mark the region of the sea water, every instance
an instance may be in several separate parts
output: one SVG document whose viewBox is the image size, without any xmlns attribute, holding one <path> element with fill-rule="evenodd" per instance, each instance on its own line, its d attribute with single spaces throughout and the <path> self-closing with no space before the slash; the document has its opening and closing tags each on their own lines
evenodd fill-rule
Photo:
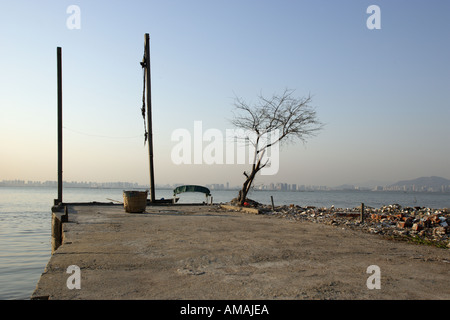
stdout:
<svg viewBox="0 0 450 320">
<path fill-rule="evenodd" d="M 37 187 L 0 187 L 0 299 L 29 299 L 51 255 L 51 210 L 53 199 L 57 197 L 57 188 Z M 264 204 L 270 204 L 272 196 L 276 206 L 293 204 L 304 206 L 329 207 L 333 205 L 337 208 L 355 208 L 363 203 L 367 206 L 378 208 L 383 205 L 398 204 L 405 206 L 418 206 L 436 208 L 445 208 L 450 207 L 450 194 L 354 191 L 322 191 L 300 192 L 252 191 L 247 197 Z M 63 193 L 63 201 L 68 203 L 73 202 L 100 202 L 123 201 L 123 189 L 64 188 Z M 238 194 L 238 190 L 223 190 L 219 191 L 211 190 L 214 203 L 228 202 Z M 205 195 L 200 193 L 186 193 L 177 196 L 180 198 L 178 203 L 199 203 L 207 201 Z M 171 189 L 156 190 L 156 199 L 164 198 L 168 199 L 173 197 Z"/>
</svg>

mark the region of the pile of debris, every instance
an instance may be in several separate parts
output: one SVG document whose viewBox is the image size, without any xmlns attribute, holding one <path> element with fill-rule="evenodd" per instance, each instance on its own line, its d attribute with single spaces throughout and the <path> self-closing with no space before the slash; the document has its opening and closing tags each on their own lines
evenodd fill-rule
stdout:
<svg viewBox="0 0 450 320">
<path fill-rule="evenodd" d="M 257 204 L 261 214 L 271 215 L 301 221 L 310 221 L 316 223 L 323 223 L 335 226 L 345 227 L 385 236 L 390 238 L 415 240 L 415 242 L 432 244 L 444 248 L 450 248 L 450 209 L 434 209 L 422 207 L 403 207 L 397 204 L 388 205 L 380 208 L 364 207 L 364 215 L 361 214 L 361 207 L 349 208 L 344 209 L 331 206 L 330 208 L 309 206 L 303 207 L 294 204 L 274 207 L 267 205 Z"/>
</svg>

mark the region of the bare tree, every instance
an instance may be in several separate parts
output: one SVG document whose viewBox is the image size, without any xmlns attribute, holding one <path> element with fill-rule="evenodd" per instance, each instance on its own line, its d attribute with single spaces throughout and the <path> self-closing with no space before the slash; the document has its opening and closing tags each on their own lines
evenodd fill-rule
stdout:
<svg viewBox="0 0 450 320">
<path fill-rule="evenodd" d="M 269 148 L 278 143 L 297 140 L 298 139 L 304 143 L 309 138 L 316 135 L 323 127 L 322 123 L 318 121 L 315 110 L 310 105 L 312 100 L 310 95 L 306 97 L 299 98 L 293 97 L 294 90 L 286 89 L 281 95 L 275 94 L 269 99 L 259 95 L 257 104 L 250 105 L 241 98 L 236 97 L 234 103 L 235 108 L 234 117 L 231 122 L 234 126 L 247 132 L 253 132 L 251 140 L 248 136 L 240 138 L 246 139 L 253 147 L 254 157 L 250 173 L 244 172 L 245 180 L 238 196 L 238 203 L 242 206 L 246 200 L 247 195 L 258 172 L 269 164 L 269 160 L 264 157 Z M 265 138 L 272 133 L 272 139 Z M 278 132 L 273 140 L 273 132 Z"/>
</svg>

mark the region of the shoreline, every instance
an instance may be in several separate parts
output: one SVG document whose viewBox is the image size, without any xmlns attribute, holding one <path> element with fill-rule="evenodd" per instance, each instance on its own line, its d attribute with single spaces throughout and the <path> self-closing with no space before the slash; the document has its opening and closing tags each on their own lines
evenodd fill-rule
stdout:
<svg viewBox="0 0 450 320">
<path fill-rule="evenodd" d="M 397 204 L 386 205 L 379 208 L 368 207 L 364 206 L 364 215 L 361 215 L 361 207 L 349 208 L 320 207 L 310 206 L 302 207 L 294 204 L 278 206 L 274 208 L 270 205 L 266 205 L 254 203 L 249 207 L 258 208 L 261 214 L 266 214 L 299 221 L 310 221 L 314 223 L 322 223 L 338 227 L 346 227 L 368 233 L 381 235 L 389 239 L 406 241 L 421 244 L 432 245 L 441 248 L 446 248 L 450 249 L 450 208 L 409 207 L 403 207 Z"/>
</svg>

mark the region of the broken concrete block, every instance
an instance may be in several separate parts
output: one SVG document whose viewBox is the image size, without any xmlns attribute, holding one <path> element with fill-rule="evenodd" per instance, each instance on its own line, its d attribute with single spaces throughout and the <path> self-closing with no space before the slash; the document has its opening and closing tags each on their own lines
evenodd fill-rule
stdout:
<svg viewBox="0 0 450 320">
<path fill-rule="evenodd" d="M 406 222 L 402 221 L 404 222 L 399 222 L 397 223 L 397 227 L 402 228 L 406 228 Z"/>
</svg>

